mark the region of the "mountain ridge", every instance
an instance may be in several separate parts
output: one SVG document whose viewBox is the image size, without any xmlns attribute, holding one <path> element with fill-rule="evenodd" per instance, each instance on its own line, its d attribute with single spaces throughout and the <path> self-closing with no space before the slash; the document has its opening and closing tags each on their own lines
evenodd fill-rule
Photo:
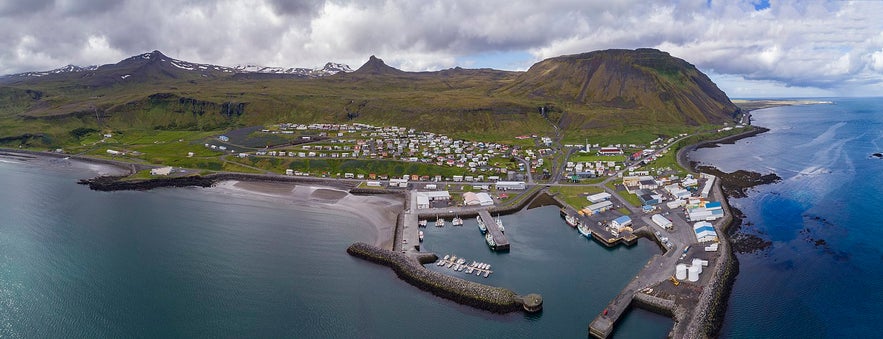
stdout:
<svg viewBox="0 0 883 339">
<path fill-rule="evenodd" d="M 353 71 L 347 64 L 328 62 L 322 67 L 313 68 L 269 66 L 246 64 L 237 65 L 232 67 L 210 64 L 193 63 L 169 57 L 158 50 L 139 54 L 124 59 L 117 63 L 156 59 L 169 62 L 176 67 L 185 70 L 211 70 L 229 73 L 266 74 L 300 76 L 313 78 L 333 75 L 339 73 L 347 73 Z M 0 79 L 27 79 L 56 74 L 79 73 L 83 72 L 94 71 L 101 67 L 114 64 L 85 66 L 69 65 L 55 69 L 46 71 L 33 71 L 4 75 L 0 75 Z"/>
<path fill-rule="evenodd" d="M 639 130 L 660 134 L 695 126 L 732 122 L 739 110 L 715 84 L 691 64 L 656 49 L 598 51 L 545 59 L 524 72 L 455 68 L 429 72 L 406 72 L 387 65 L 378 57 L 372 56 L 355 71 L 340 70 L 332 75 L 315 77 L 274 73 L 246 73 L 240 71 L 260 66 L 230 67 L 193 63 L 168 57 L 158 51 L 140 54 L 86 71 L 61 73 L 25 79 L 0 80 L 0 118 L 63 122 L 73 125 L 92 124 L 112 124 L 114 128 L 185 129 L 209 129 L 280 122 L 346 122 L 354 119 L 375 124 L 394 124 L 442 132 L 508 136 L 555 128 L 580 136 L 623 133 Z M 329 63 L 323 69 L 344 68 L 338 64 Z"/>
</svg>

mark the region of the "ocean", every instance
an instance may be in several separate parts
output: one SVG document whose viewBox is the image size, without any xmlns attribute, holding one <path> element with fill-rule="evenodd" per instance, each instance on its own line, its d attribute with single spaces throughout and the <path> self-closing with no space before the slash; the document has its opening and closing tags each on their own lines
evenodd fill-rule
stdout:
<svg viewBox="0 0 883 339">
<path fill-rule="evenodd" d="M 744 212 L 750 225 L 743 226 L 743 231 L 773 242 L 768 249 L 748 254 L 739 254 L 740 272 L 736 280 L 721 335 L 730 338 L 759 338 L 782 337 L 802 338 L 829 337 L 847 338 L 876 337 L 883 326 L 883 211 L 883 160 L 872 157 L 872 153 L 883 152 L 883 104 L 882 98 L 835 98 L 822 100 L 834 103 L 770 108 L 753 112 L 753 125 L 769 128 L 769 132 L 728 145 L 697 150 L 690 155 L 691 159 L 717 167 L 726 172 L 744 169 L 762 173 L 774 172 L 783 178 L 782 182 L 753 188 L 746 198 L 733 200 L 732 204 Z"/>
<path fill-rule="evenodd" d="M 246 199 L 235 199 L 216 190 L 196 188 L 167 188 L 148 191 L 95 192 L 75 182 L 94 173 L 56 160 L 47 167 L 0 158 L 0 337 L 164 337 L 284 337 L 307 338 L 348 337 L 382 338 L 395 337 L 586 337 L 588 324 L 659 249 L 643 238 L 636 246 L 609 249 L 582 237 L 562 221 L 555 207 L 541 207 L 502 217 L 513 247 L 510 253 L 489 252 L 472 218 L 462 227 L 426 228 L 425 249 L 443 255 L 447 253 L 492 264 L 495 272 L 488 278 L 451 274 L 512 289 L 519 293 L 541 293 L 544 298 L 544 310 L 538 314 L 492 314 L 441 299 L 399 280 L 389 268 L 351 257 L 344 250 L 355 241 L 373 242 L 372 228 L 353 215 L 318 208 Z M 618 338 L 664 338 L 672 325 L 671 319 L 641 310 L 633 310 L 622 320 L 615 333 Z"/>
</svg>

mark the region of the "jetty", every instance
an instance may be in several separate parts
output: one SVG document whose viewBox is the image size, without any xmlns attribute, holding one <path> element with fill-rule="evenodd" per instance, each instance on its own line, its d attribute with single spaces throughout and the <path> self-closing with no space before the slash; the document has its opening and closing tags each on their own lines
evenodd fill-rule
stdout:
<svg viewBox="0 0 883 339">
<path fill-rule="evenodd" d="M 492 217 L 487 209 L 479 211 L 478 216 L 480 218 L 487 228 L 487 232 L 491 235 L 495 244 L 493 249 L 499 251 L 504 251 L 509 250 L 510 244 L 508 238 L 500 230 L 499 226 L 494 218 Z"/>
</svg>

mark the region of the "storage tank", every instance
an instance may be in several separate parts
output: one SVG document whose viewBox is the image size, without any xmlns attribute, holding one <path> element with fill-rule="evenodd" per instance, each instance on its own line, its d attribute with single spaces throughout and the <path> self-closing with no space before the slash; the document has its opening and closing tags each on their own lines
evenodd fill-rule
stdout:
<svg viewBox="0 0 883 339">
<path fill-rule="evenodd" d="M 700 273 L 701 274 L 703 270 L 702 267 L 703 266 L 702 263 L 703 260 L 696 258 L 695 257 L 692 261 L 692 266 L 690 267 L 697 267 L 698 269 L 698 273 Z"/>
<path fill-rule="evenodd" d="M 675 278 L 679 280 L 683 280 L 687 278 L 687 266 L 684 264 L 679 264 L 677 265 L 676 266 L 676 271 Z"/>
<path fill-rule="evenodd" d="M 691 282 L 695 282 L 699 280 L 699 276 L 700 270 L 699 266 L 693 265 L 688 268 L 688 278 L 687 280 Z"/>
</svg>

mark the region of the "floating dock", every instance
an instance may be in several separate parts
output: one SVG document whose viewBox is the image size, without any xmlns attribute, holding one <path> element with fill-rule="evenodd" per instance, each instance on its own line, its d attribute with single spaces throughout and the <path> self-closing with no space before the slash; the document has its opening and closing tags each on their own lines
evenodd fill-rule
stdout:
<svg viewBox="0 0 883 339">
<path fill-rule="evenodd" d="M 492 235 L 495 245 L 494 250 L 499 251 L 505 251 L 509 250 L 510 246 L 508 238 L 500 231 L 499 226 L 494 218 L 490 214 L 488 210 L 482 210 L 478 212 L 478 217 L 480 218 L 487 228 L 487 232 Z"/>
</svg>

